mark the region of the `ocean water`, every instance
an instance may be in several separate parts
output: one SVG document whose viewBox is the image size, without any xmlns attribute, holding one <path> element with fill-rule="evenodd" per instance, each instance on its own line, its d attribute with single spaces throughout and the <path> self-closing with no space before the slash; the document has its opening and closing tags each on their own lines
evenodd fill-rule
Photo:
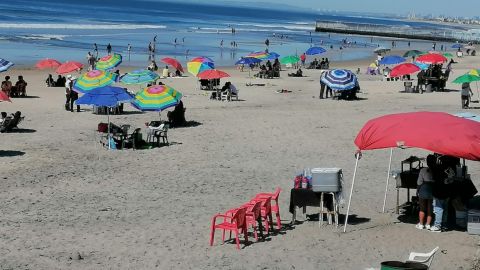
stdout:
<svg viewBox="0 0 480 270">
<path fill-rule="evenodd" d="M 273 7 L 269 8 L 257 7 L 253 3 L 251 7 L 215 6 L 196 3 L 183 3 L 149 0 L 84 0 L 80 1 L 68 0 L 14 0 L 0 2 L 0 58 L 5 58 L 19 64 L 31 64 L 42 58 L 55 58 L 61 61 L 71 60 L 84 61 L 88 51 L 93 51 L 93 44 L 98 43 L 99 56 L 106 54 L 106 44 L 111 43 L 114 51 L 122 53 L 125 62 L 135 66 L 147 66 L 149 57 L 147 46 L 156 35 L 156 59 L 165 56 L 175 57 L 183 61 L 196 56 L 207 56 L 213 58 L 218 66 L 232 65 L 238 58 L 251 52 L 265 49 L 264 41 L 267 37 L 270 41 L 270 51 L 274 51 L 282 55 L 300 54 L 312 45 L 320 45 L 328 49 L 334 47 L 321 57 L 328 57 L 334 61 L 361 59 L 373 56 L 372 51 L 378 45 L 389 46 L 392 40 L 366 37 L 347 36 L 314 32 L 315 20 L 320 19 L 380 24 L 407 27 L 437 28 L 434 24 L 404 21 L 395 19 L 355 16 L 342 16 L 304 11 L 278 10 Z M 428 42 L 417 42 L 415 48 L 428 49 L 432 44 Z M 350 48 L 340 50 L 340 46 L 345 38 L 353 44 Z M 132 52 L 129 58 L 126 51 L 128 43 L 132 45 Z M 406 42 L 396 42 L 400 48 L 406 48 Z M 231 42 L 237 43 L 237 48 L 232 48 Z M 231 30 L 232 26 L 236 31 L 234 35 Z M 220 46 L 222 39 L 224 46 Z"/>
</svg>

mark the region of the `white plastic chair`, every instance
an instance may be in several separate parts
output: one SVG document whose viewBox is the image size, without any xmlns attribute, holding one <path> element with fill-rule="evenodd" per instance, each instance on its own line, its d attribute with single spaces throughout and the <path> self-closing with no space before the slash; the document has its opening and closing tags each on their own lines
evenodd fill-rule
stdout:
<svg viewBox="0 0 480 270">
<path fill-rule="evenodd" d="M 430 269 L 430 265 L 431 265 L 434 258 L 435 253 L 438 251 L 439 247 L 437 247 L 428 253 L 423 253 L 411 252 L 407 261 L 408 262 L 416 262 L 426 264 Z"/>
</svg>

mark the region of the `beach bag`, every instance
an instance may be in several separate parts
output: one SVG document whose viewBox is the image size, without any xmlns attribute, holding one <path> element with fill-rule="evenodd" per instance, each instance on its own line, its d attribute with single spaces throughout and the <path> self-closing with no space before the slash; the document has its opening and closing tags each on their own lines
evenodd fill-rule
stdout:
<svg viewBox="0 0 480 270">
<path fill-rule="evenodd" d="M 97 132 L 106 133 L 108 132 L 108 124 L 106 123 L 99 123 L 98 126 L 97 130 L 99 131 Z"/>
</svg>

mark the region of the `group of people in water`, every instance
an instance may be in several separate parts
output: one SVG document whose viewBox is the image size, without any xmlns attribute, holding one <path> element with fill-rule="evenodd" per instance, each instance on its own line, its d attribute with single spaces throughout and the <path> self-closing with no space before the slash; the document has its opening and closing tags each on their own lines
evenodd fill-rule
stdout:
<svg viewBox="0 0 480 270">
<path fill-rule="evenodd" d="M 13 84 L 10 80 L 10 76 L 5 76 L 5 80 L 1 82 L 1 90 L 9 97 L 25 97 L 26 95 L 26 91 L 27 83 L 24 79 L 22 75 L 18 75 L 18 79 L 14 86 Z"/>
</svg>

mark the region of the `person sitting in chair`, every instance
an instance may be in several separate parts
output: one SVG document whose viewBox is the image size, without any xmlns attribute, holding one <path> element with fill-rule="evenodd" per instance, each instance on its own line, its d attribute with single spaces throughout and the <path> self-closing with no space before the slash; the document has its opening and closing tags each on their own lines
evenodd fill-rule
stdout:
<svg viewBox="0 0 480 270">
<path fill-rule="evenodd" d="M 176 77 L 181 77 L 182 75 L 181 71 L 178 69 L 176 69 L 175 74 Z"/>
<path fill-rule="evenodd" d="M 15 95 L 20 96 L 26 97 L 26 90 L 27 82 L 24 80 L 22 75 L 20 75 L 19 77 L 18 75 L 18 80 L 15 85 Z"/>
<path fill-rule="evenodd" d="M 10 76 L 6 76 L 5 79 L 6 80 L 1 83 L 1 89 L 7 96 L 11 96 L 10 92 L 12 91 L 12 82 L 10 80 Z"/>
<path fill-rule="evenodd" d="M 5 112 L 1 112 L 0 122 L 0 126 L 7 118 L 7 113 Z"/>
<path fill-rule="evenodd" d="M 166 67 L 162 70 L 162 77 L 165 78 L 169 77 L 169 75 L 170 75 L 168 66 L 164 66 Z"/>
<path fill-rule="evenodd" d="M 150 64 L 147 68 L 148 70 L 153 71 L 157 71 L 158 69 L 158 67 L 155 61 L 153 59 Z"/>
<path fill-rule="evenodd" d="M 186 124 L 185 115 L 185 109 L 182 101 L 180 99 L 180 102 L 175 106 L 174 110 L 167 113 L 167 115 L 170 127 L 174 127 L 183 126 Z"/>
<path fill-rule="evenodd" d="M 52 76 L 52 74 L 49 74 L 45 82 L 47 83 L 45 84 L 49 87 L 54 87 L 55 85 L 55 81 Z"/>
<path fill-rule="evenodd" d="M 22 119 L 20 110 L 18 111 L 10 117 L 6 116 L 3 121 L 1 126 L 0 127 L 0 132 L 6 132 L 10 131 L 15 128 L 19 128 L 17 126 Z M 4 114 L 2 112 L 2 118 Z"/>
</svg>

